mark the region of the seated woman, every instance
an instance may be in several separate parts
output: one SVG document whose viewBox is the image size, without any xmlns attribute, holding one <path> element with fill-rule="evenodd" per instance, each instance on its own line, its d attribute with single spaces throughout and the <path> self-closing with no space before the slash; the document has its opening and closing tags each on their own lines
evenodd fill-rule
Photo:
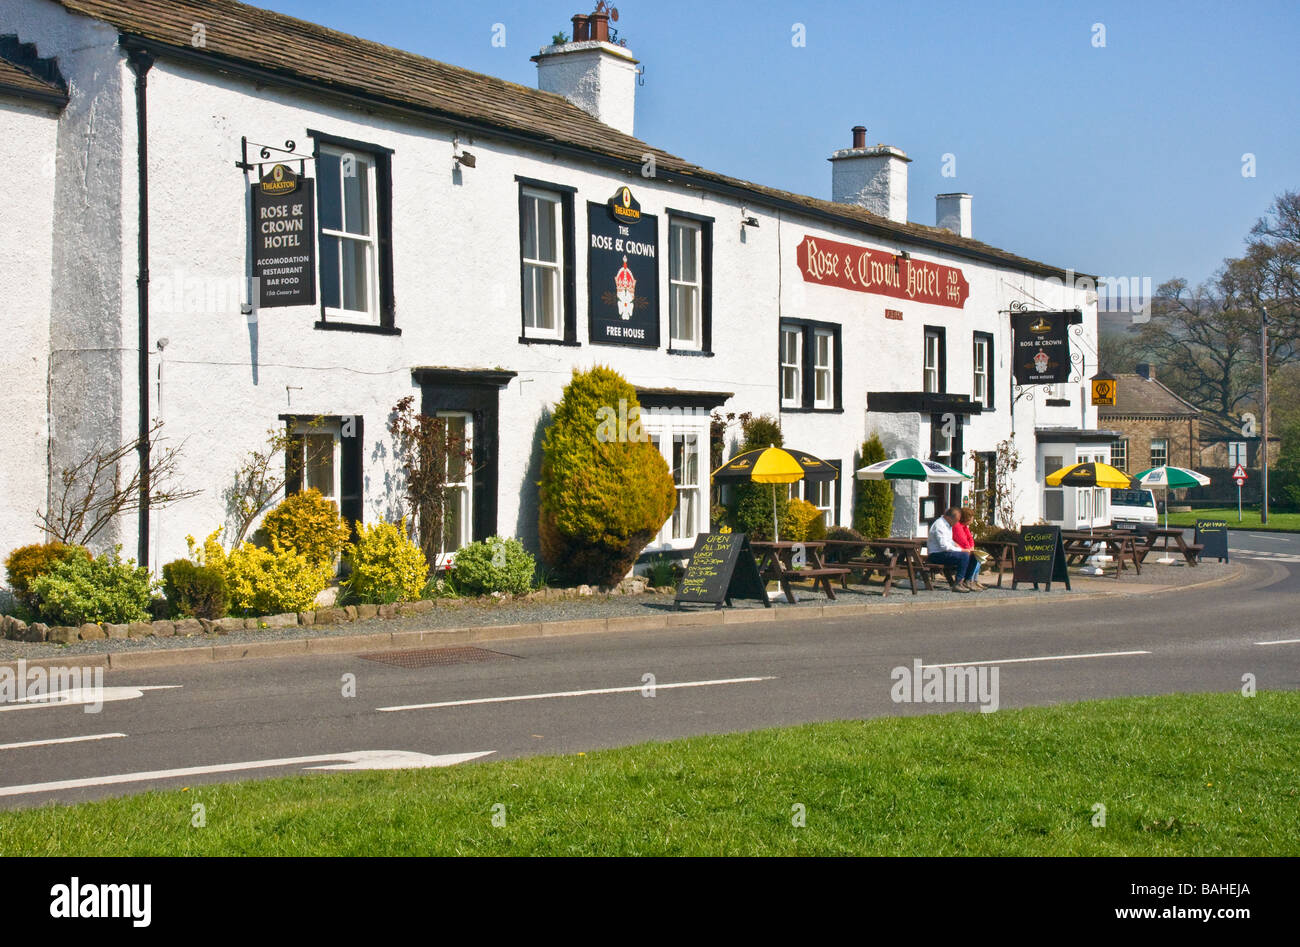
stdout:
<svg viewBox="0 0 1300 947">
<path fill-rule="evenodd" d="M 973 570 L 968 579 L 959 584 L 969 591 L 983 591 L 984 587 L 976 581 L 980 568 L 979 558 L 975 551 L 975 542 L 970 529 L 970 523 L 974 520 L 973 512 L 968 508 L 962 508 L 957 522 L 953 525 L 952 532 L 954 541 L 964 550 L 970 553 L 974 561 Z"/>
</svg>

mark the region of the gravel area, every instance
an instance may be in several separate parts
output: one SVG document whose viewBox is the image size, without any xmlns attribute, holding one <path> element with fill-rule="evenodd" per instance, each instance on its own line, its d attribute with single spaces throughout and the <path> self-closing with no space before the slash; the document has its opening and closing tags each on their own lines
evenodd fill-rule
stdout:
<svg viewBox="0 0 1300 947">
<path fill-rule="evenodd" d="M 0 640 L 0 660 L 29 659 L 68 655 L 189 648 L 308 638 L 323 638 L 417 630 L 670 614 L 675 608 L 671 594 L 642 594 L 541 601 L 514 600 L 503 602 L 440 600 L 430 612 L 391 619 L 236 632 L 230 634 L 81 641 L 67 645 Z M 799 602 L 791 606 L 782 596 L 774 605 L 780 610 L 797 612 L 800 608 L 841 605 L 898 606 L 939 602 L 1004 600 L 1036 594 L 1030 584 L 1012 592 L 1009 575 L 1004 578 L 1002 590 L 990 585 L 984 592 L 960 594 L 949 590 L 944 582 L 935 582 L 935 590 L 912 595 L 905 582 L 895 584 L 888 598 L 881 595 L 879 581 L 836 590 L 836 602 L 829 602 L 823 593 L 796 586 Z M 1070 569 L 1075 592 L 1122 592 L 1135 586 L 1183 586 L 1228 575 L 1238 566 L 1209 561 L 1194 568 L 1181 564 L 1165 566 L 1150 560 L 1139 577 L 1130 570 L 1117 580 L 1110 575 L 1103 578 L 1085 577 Z M 736 609 L 763 608 L 758 601 L 734 600 Z M 1056 583 L 1052 592 L 1064 592 L 1064 586 Z M 987 582 L 997 581 L 995 576 L 980 576 Z"/>
</svg>

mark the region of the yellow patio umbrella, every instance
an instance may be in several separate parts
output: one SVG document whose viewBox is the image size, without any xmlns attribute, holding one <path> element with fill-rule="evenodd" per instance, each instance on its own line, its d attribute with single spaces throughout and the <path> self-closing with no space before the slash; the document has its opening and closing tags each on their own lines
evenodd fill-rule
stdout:
<svg viewBox="0 0 1300 947">
<path fill-rule="evenodd" d="M 818 482 L 838 479 L 838 472 L 834 466 L 804 451 L 769 446 L 737 455 L 713 472 L 712 477 L 717 482 L 743 482 L 766 483 L 772 485 L 774 540 L 779 540 L 777 519 L 776 484 L 787 484 L 805 480 Z"/>
<path fill-rule="evenodd" d="M 1075 463 L 1046 475 L 1045 482 L 1048 486 L 1079 487 L 1096 487 L 1120 489 L 1132 489 L 1133 478 L 1110 465 L 1098 462 Z"/>
</svg>

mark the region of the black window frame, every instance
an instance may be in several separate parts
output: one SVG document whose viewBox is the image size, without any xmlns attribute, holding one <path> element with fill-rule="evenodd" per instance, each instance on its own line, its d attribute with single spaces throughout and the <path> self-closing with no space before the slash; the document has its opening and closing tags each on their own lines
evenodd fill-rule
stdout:
<svg viewBox="0 0 1300 947">
<path fill-rule="evenodd" d="M 922 391 L 925 391 L 925 361 L 926 341 L 931 334 L 935 335 L 938 339 L 938 389 L 935 393 L 943 394 L 947 392 L 947 375 L 946 368 L 947 360 L 946 337 L 946 330 L 943 326 L 924 325 L 923 330 L 922 373 Z"/>
<path fill-rule="evenodd" d="M 783 318 L 779 320 L 777 355 L 778 393 L 780 389 L 781 355 L 781 331 L 787 328 L 799 328 L 801 332 L 801 391 L 800 404 L 796 406 L 779 405 L 781 413 L 815 413 L 822 414 L 843 413 L 843 363 L 842 324 L 797 318 Z M 832 407 L 815 407 L 814 343 L 815 333 L 819 331 L 830 331 L 834 340 L 833 367 L 833 380 L 834 398 Z"/>
<path fill-rule="evenodd" d="M 358 152 L 373 158 L 375 170 L 377 251 L 378 255 L 377 267 L 379 287 L 379 324 L 332 321 L 327 319 L 323 290 L 319 300 L 320 317 L 313 327 L 318 330 L 354 332 L 387 335 L 401 335 L 401 330 L 395 323 L 394 269 L 392 247 L 393 199 L 392 158 L 395 150 L 374 143 L 364 142 L 308 128 L 307 133 L 313 141 L 313 159 L 318 162 L 322 145 Z M 317 172 L 317 224 L 314 238 L 317 242 L 317 279 L 319 288 L 321 258 L 319 249 L 321 221 L 319 204 L 321 183 Z"/>
<path fill-rule="evenodd" d="M 992 333 L 975 330 L 972 334 L 972 372 L 973 370 L 973 356 L 975 343 L 980 340 L 986 343 L 986 362 L 985 366 L 987 378 L 986 386 L 987 398 L 982 410 L 989 411 L 996 410 L 995 363 L 995 339 Z"/>
<path fill-rule="evenodd" d="M 578 346 L 576 295 L 576 234 L 575 203 L 576 187 L 516 175 L 519 242 L 520 306 L 520 321 L 521 333 L 518 341 L 522 344 L 542 344 Z M 563 331 L 562 338 L 540 338 L 527 336 L 524 285 L 525 268 L 523 251 L 525 244 L 524 190 L 528 188 L 552 192 L 560 198 L 562 219 L 561 224 L 564 258 L 564 263 L 561 276 L 563 297 L 562 304 Z"/>
<path fill-rule="evenodd" d="M 672 250 L 672 225 L 674 218 L 700 224 L 700 247 L 701 349 L 676 349 L 672 347 L 671 322 L 671 286 L 669 290 L 668 304 L 665 315 L 669 322 L 667 332 L 663 337 L 668 340 L 666 352 L 671 355 L 710 357 L 714 355 L 712 344 L 712 297 L 714 217 L 674 209 L 666 206 L 663 213 L 666 218 L 667 233 L 664 245 L 670 254 Z"/>
<path fill-rule="evenodd" d="M 358 525 L 364 522 L 364 458 L 365 454 L 364 417 L 360 414 L 346 415 L 280 414 L 278 418 L 286 424 L 286 433 L 290 444 L 296 444 L 301 436 L 294 431 L 294 426 L 316 422 L 339 424 L 340 462 L 339 495 L 336 499 L 340 513 L 349 521 L 355 539 Z M 301 464 L 295 463 L 298 451 L 285 450 L 285 497 L 303 492 L 303 472 Z"/>
</svg>

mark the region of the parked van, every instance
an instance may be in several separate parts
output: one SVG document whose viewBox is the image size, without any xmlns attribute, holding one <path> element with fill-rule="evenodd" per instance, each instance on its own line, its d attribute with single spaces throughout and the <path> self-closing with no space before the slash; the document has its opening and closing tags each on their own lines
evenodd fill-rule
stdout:
<svg viewBox="0 0 1300 947">
<path fill-rule="evenodd" d="M 1154 494 L 1151 490 L 1141 489 L 1132 490 L 1110 489 L 1110 509 L 1113 527 L 1119 529 L 1135 529 L 1141 525 L 1154 527 L 1158 525 L 1158 512 Z"/>
</svg>

